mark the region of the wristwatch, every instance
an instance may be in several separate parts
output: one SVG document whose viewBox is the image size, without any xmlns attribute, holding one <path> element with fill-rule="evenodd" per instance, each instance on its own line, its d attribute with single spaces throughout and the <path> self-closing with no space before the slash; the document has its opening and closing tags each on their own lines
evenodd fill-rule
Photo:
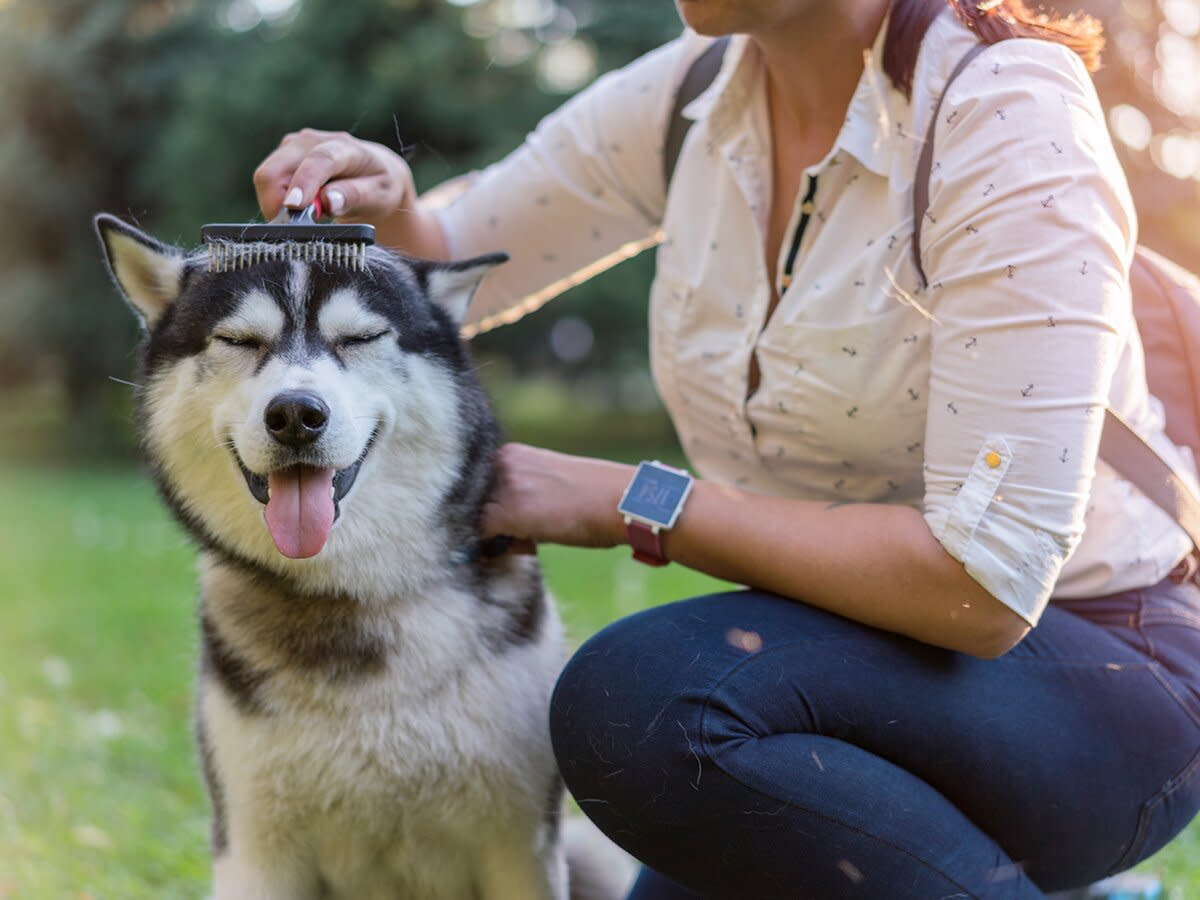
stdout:
<svg viewBox="0 0 1200 900">
<path fill-rule="evenodd" d="M 664 553 L 662 543 L 662 532 L 674 527 L 692 487 L 693 479 L 690 474 L 655 460 L 640 463 L 618 506 L 618 510 L 624 517 L 628 539 L 633 551 L 633 558 L 648 565 L 663 566 L 669 562 Z"/>
</svg>

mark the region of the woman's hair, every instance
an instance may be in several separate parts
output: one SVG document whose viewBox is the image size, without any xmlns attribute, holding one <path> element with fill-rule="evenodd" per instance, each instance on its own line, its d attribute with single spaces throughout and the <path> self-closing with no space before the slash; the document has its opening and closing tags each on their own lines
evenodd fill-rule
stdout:
<svg viewBox="0 0 1200 900">
<path fill-rule="evenodd" d="M 897 89 L 910 97 L 918 50 L 928 28 L 947 3 L 962 22 L 988 44 L 1011 38 L 1037 38 L 1059 42 L 1076 52 L 1090 72 L 1098 69 L 1104 42 L 1101 24 L 1095 19 L 1079 12 L 1065 17 L 1029 9 L 1024 0 L 892 0 L 882 66 Z"/>
</svg>

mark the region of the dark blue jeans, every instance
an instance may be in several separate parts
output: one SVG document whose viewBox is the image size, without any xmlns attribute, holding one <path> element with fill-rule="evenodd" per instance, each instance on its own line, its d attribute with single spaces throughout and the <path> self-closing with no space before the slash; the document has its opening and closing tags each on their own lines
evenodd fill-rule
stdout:
<svg viewBox="0 0 1200 900">
<path fill-rule="evenodd" d="M 774 595 L 748 591 L 715 594 L 658 607 L 614 623 L 589 640 L 568 663 L 552 699 L 551 732 L 561 772 L 579 805 L 609 836 L 647 865 L 630 898 L 921 898 L 1039 898 L 1043 891 L 1082 885 L 1132 865 L 1162 847 L 1200 809 L 1200 588 L 1166 582 L 1151 588 L 1052 606 L 1024 642 L 998 660 L 981 660 L 876 630 Z"/>
</svg>

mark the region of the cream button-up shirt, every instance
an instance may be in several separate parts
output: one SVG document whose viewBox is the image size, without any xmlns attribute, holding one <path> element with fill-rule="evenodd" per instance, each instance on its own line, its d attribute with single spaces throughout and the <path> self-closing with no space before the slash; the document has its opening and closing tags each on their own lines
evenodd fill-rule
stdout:
<svg viewBox="0 0 1200 900">
<path fill-rule="evenodd" d="M 709 42 L 691 33 L 601 79 L 544 121 L 519 150 L 474 178 L 464 193 L 438 215 L 456 257 L 505 248 L 513 260 L 488 276 L 468 319 L 477 329 L 513 320 L 593 271 L 661 239 L 650 300 L 651 362 L 656 384 L 692 465 L 703 477 L 756 492 L 801 499 L 905 504 L 921 509 L 932 533 L 978 582 L 1033 625 L 1051 596 L 1086 597 L 1157 583 L 1191 549 L 1188 538 L 1167 516 L 1096 457 L 1104 410 L 1110 404 L 1179 469 L 1194 475 L 1191 456 L 1165 439 L 1161 405 L 1147 392 L 1141 345 L 1132 316 L 1127 273 L 1137 232 L 1133 206 L 1090 78 L 1075 54 L 1058 44 L 1028 39 L 1006 41 L 982 53 L 953 84 L 940 113 L 922 248 L 929 285 L 922 288 L 911 255 L 911 187 L 921 142 L 948 75 L 975 39 L 948 11 L 932 25 L 917 62 L 911 102 L 893 88 L 881 68 L 881 30 L 832 151 L 808 171 L 791 217 L 794 234 L 810 179 L 818 182 L 791 281 L 769 320 L 770 280 L 781 286 L 788 239 L 772 272 L 763 261 L 772 172 L 763 64 L 752 42 L 735 36 L 714 84 L 684 111 L 693 120 L 668 193 L 661 174 L 662 146 L 673 98 L 687 68 Z M 752 354 L 762 373 L 757 390 L 748 391 Z"/>
</svg>

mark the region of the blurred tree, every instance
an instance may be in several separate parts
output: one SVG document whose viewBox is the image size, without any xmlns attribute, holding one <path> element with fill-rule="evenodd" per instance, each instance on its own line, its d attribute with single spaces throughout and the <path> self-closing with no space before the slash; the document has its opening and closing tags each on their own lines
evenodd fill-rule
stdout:
<svg viewBox="0 0 1200 900">
<path fill-rule="evenodd" d="M 104 279 L 89 218 L 99 208 L 135 213 L 148 206 L 148 196 L 135 188 L 146 147 L 153 142 L 155 121 L 164 113 L 184 59 L 204 36 L 185 26 L 189 4 L 167 0 L 15 0 L 0 7 L 0 135 L 0 193 L 7 215 L 0 229 L 0 272 L 4 273 L 3 301 L 0 305 L 0 379 L 56 377 L 65 386 L 71 434 L 95 437 L 123 400 L 104 376 L 127 371 L 133 332 L 132 318 L 119 309 Z"/>
<path fill-rule="evenodd" d="M 1200 0 L 1088 0 L 1079 4 L 1058 3 L 1064 9 L 1082 7 L 1105 23 L 1107 40 L 1103 69 L 1094 77 L 1103 104 L 1110 114 L 1110 126 L 1138 208 L 1141 240 L 1194 271 L 1200 271 Z"/>
<path fill-rule="evenodd" d="M 210 36 L 211 51 L 178 87 L 176 108 L 162 121 L 160 140 L 143 161 L 143 175 L 165 217 L 182 234 L 196 235 L 200 222 L 249 220 L 256 212 L 250 174 L 286 133 L 307 126 L 348 132 L 405 151 L 422 181 L 440 180 L 472 164 L 479 164 L 520 141 L 527 127 L 553 107 L 554 101 L 536 89 L 530 67 L 491 68 L 485 46 L 462 32 L 459 11 L 440 0 L 309 0 L 279 4 L 292 13 L 238 32 L 230 14 L 239 2 L 210 8 L 202 27 Z"/>
</svg>

